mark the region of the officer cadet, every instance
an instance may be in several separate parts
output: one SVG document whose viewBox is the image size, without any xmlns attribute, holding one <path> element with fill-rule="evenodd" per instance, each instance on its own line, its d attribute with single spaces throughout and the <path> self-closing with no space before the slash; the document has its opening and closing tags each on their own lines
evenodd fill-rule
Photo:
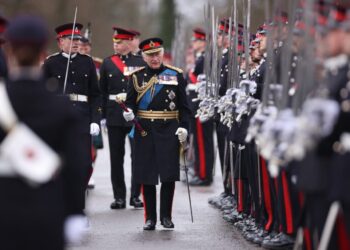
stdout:
<svg viewBox="0 0 350 250">
<path fill-rule="evenodd" d="M 138 31 L 133 29 L 129 29 L 130 32 L 134 34 L 134 37 L 131 43 L 131 51 L 134 55 L 138 55 L 141 56 L 141 50 L 139 48 L 140 39 L 141 33 Z"/>
<path fill-rule="evenodd" d="M 46 59 L 43 66 L 46 78 L 50 79 L 50 87 L 57 95 L 67 95 L 78 112 L 83 125 L 80 132 L 80 140 L 83 141 L 85 156 L 84 161 L 86 182 L 86 186 L 91 174 L 91 135 L 98 135 L 100 131 L 99 125 L 100 119 L 100 113 L 101 99 L 98 84 L 96 70 L 94 63 L 91 57 L 86 55 L 82 55 L 78 52 L 81 35 L 82 24 L 76 23 L 74 28 L 72 23 L 68 23 L 57 27 L 55 30 L 57 34 L 57 43 L 61 51 L 50 56 Z M 69 63 L 68 73 L 66 72 L 68 61 Z M 67 78 L 65 83 L 66 73 L 67 73 Z M 71 46 L 71 55 L 69 52 Z"/>
<path fill-rule="evenodd" d="M 206 44 L 206 35 L 204 30 L 200 28 L 196 28 L 193 30 L 192 43 L 192 47 L 194 51 L 196 59 L 195 66 L 189 73 L 189 83 L 187 88 L 189 91 L 188 100 L 193 116 L 190 123 L 191 134 L 193 134 L 194 141 L 195 163 L 194 161 L 195 174 L 194 178 L 190 179 L 189 184 L 195 186 L 207 186 L 211 184 L 212 180 L 214 161 L 214 148 L 213 135 L 214 125 L 213 120 L 202 122 L 197 118 L 194 117 L 198 108 L 199 103 L 192 100 L 197 98 L 196 87 L 198 82 L 197 78 L 199 75 L 204 73 L 204 61 L 205 57 L 204 55 Z"/>
<path fill-rule="evenodd" d="M 7 71 L 6 60 L 4 52 L 2 49 L 1 45 L 5 42 L 5 40 L 3 36 L 3 34 L 5 30 L 7 24 L 7 20 L 3 17 L 0 16 L 0 77 L 2 77 L 6 78 L 7 76 Z"/>
<path fill-rule="evenodd" d="M 113 27 L 115 33 L 113 37 L 113 41 L 114 55 L 105 58 L 102 64 L 100 72 L 100 87 L 103 94 L 103 117 L 106 118 L 106 123 L 108 130 L 111 166 L 111 179 L 113 188 L 114 200 L 110 206 L 113 209 L 122 209 L 126 207 L 126 187 L 124 177 L 124 170 L 125 138 L 131 130 L 131 123 L 126 122 L 122 115 L 122 110 L 116 100 L 124 102 L 126 99 L 128 83 L 130 73 L 145 65 L 141 56 L 133 55 L 131 50 L 134 37 L 134 33 L 119 27 Z M 139 198 L 141 186 L 134 183 L 132 174 L 132 184 L 129 204 L 137 209 L 144 206 Z M 133 142 L 129 136 L 131 147 L 131 157 L 133 166 Z"/>
<path fill-rule="evenodd" d="M 49 38 L 47 26 L 39 18 L 28 16 L 22 16 L 12 20 L 6 31 L 7 49 L 9 60 L 9 77 L 7 81 L 7 89 L 1 86 L 1 90 L 0 145 L 1 149 L 0 160 L 0 196 L 2 200 L 0 208 L 0 233 L 1 249 L 26 249 L 30 250 L 41 249 L 64 249 L 64 235 L 68 241 L 75 237 L 80 238 L 84 225 L 83 209 L 81 205 L 83 201 L 82 190 L 84 180 L 82 160 L 83 155 L 79 131 L 80 121 L 75 111 L 66 99 L 55 95 L 45 82 L 40 64 L 41 57 L 45 55 L 46 46 Z M 31 167 L 30 173 L 21 170 Z M 5 107 L 7 102 L 13 110 Z M 18 117 L 12 121 L 11 116 Z M 11 154 L 5 154 L 9 149 Z M 16 146 L 11 148 L 11 143 Z"/>
<path fill-rule="evenodd" d="M 102 64 L 102 59 L 98 57 L 92 56 L 91 55 L 92 45 L 90 35 L 90 30 L 88 26 L 85 31 L 84 36 L 82 36 L 80 40 L 79 51 L 80 54 L 85 55 L 91 56 L 95 65 L 98 79 L 100 78 L 100 68 Z M 91 150 L 92 162 L 92 170 L 94 170 L 95 162 L 97 158 L 98 150 L 103 148 L 103 142 L 102 133 L 97 134 L 99 135 L 93 136 L 92 137 L 92 146 Z M 88 188 L 91 189 L 95 188 L 95 181 L 93 177 L 91 176 L 88 183 Z"/>
<path fill-rule="evenodd" d="M 180 143 L 186 142 L 190 112 L 187 103 L 185 89 L 186 83 L 181 70 L 172 66 L 163 64 L 163 57 L 164 51 L 162 38 L 150 38 L 141 42 L 139 47 L 142 51 L 143 58 L 148 65 L 132 74 L 128 88 L 128 93 L 126 103 L 129 111 L 122 114 L 127 121 L 133 120 L 136 114 L 137 118 L 147 135 L 142 134 L 136 129 L 134 135 L 135 145 L 134 158 L 135 178 L 136 182 L 142 184 L 143 197 L 145 206 L 145 223 L 144 230 L 154 230 L 156 225 L 157 218 L 156 205 L 156 187 L 159 178 L 162 184 L 160 194 L 160 221 L 164 228 L 175 228 L 172 219 L 172 210 L 173 198 L 175 187 L 175 181 L 179 181 L 179 153 Z"/>
</svg>

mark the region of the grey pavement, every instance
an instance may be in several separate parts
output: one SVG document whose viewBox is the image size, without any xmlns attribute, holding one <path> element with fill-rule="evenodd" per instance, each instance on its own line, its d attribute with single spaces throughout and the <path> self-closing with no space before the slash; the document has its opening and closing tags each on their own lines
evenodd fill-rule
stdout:
<svg viewBox="0 0 350 250">
<path fill-rule="evenodd" d="M 245 241 L 239 232 L 234 229 L 233 226 L 223 220 L 220 212 L 209 205 L 207 201 L 209 197 L 215 196 L 222 191 L 219 168 L 218 163 L 216 167 L 216 173 L 213 186 L 207 187 L 191 187 L 192 202 L 194 217 L 194 223 L 191 222 L 190 217 L 188 198 L 186 185 L 181 182 L 176 182 L 176 187 L 173 208 L 173 221 L 175 225 L 175 230 L 165 230 L 158 224 L 155 231 L 143 231 L 144 216 L 143 209 L 135 209 L 127 205 L 127 208 L 122 210 L 111 210 L 109 206 L 113 199 L 110 177 L 110 167 L 108 143 L 104 134 L 104 140 L 105 146 L 103 150 L 99 150 L 93 177 L 96 183 L 96 188 L 89 192 L 87 211 L 91 225 L 91 229 L 88 234 L 86 243 L 82 246 L 69 248 L 69 250 L 92 250 L 139 249 L 146 250 L 150 249 L 155 250 L 165 249 L 169 250 L 186 249 L 256 249 L 256 247 Z M 130 155 L 129 145 L 126 145 L 125 168 L 126 181 L 129 193 L 130 187 Z"/>
</svg>

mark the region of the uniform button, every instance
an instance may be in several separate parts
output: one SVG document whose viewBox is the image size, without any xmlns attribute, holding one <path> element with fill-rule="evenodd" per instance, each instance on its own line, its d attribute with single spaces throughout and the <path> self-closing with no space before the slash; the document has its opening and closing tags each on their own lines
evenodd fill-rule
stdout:
<svg viewBox="0 0 350 250">
<path fill-rule="evenodd" d="M 151 122 L 154 122 L 154 119 L 151 119 Z"/>
<path fill-rule="evenodd" d="M 110 79 L 112 76 L 112 74 L 109 74 Z"/>
<path fill-rule="evenodd" d="M 221 77 L 225 76 L 223 75 L 225 74 L 221 74 Z"/>
<path fill-rule="evenodd" d="M 125 89 L 122 89 L 123 92 L 125 92 Z"/>
<path fill-rule="evenodd" d="M 125 63 L 124 59 L 122 62 L 125 64 Z"/>
<path fill-rule="evenodd" d="M 144 75 L 145 76 L 147 76 L 146 72 Z"/>
<path fill-rule="evenodd" d="M 71 59 L 70 63 L 74 62 L 72 61 Z"/>
<path fill-rule="evenodd" d="M 167 93 L 169 93 L 169 90 L 166 90 Z"/>
<path fill-rule="evenodd" d="M 74 82 L 71 84 L 76 85 L 76 83 Z"/>
<path fill-rule="evenodd" d="M 296 67 L 296 63 L 292 63 L 292 67 Z"/>
<path fill-rule="evenodd" d="M 126 81 L 124 80 L 126 79 L 122 79 L 122 82 Z"/>
<path fill-rule="evenodd" d="M 85 73 L 85 77 L 88 77 L 87 73 L 86 75 Z"/>
<path fill-rule="evenodd" d="M 73 74 L 76 72 L 72 71 L 72 75 Z"/>
<path fill-rule="evenodd" d="M 60 75 L 57 76 L 60 80 L 61 76 Z"/>
<path fill-rule="evenodd" d="M 165 100 L 166 104 L 168 101 L 166 98 Z"/>
</svg>

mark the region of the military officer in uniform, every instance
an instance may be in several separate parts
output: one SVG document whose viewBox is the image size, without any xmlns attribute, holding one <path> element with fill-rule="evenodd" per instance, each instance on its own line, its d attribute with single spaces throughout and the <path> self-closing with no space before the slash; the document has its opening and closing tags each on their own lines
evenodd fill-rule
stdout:
<svg viewBox="0 0 350 250">
<path fill-rule="evenodd" d="M 197 186 L 209 186 L 212 182 L 214 159 L 214 146 L 213 135 L 214 123 L 212 119 L 203 123 L 198 118 L 194 118 L 200 102 L 193 101 L 197 96 L 196 90 L 198 82 L 197 77 L 202 74 L 204 74 L 204 66 L 206 42 L 206 34 L 204 30 L 200 28 L 193 29 L 192 46 L 195 53 L 196 60 L 194 68 L 189 73 L 188 96 L 188 100 L 193 116 L 190 121 L 190 131 L 193 135 L 194 141 L 195 163 L 194 167 L 195 169 L 195 176 L 189 181 L 190 185 Z"/>
<path fill-rule="evenodd" d="M 91 135 L 98 135 L 100 131 L 99 127 L 100 117 L 101 100 L 95 65 L 91 57 L 86 55 L 82 55 L 78 53 L 79 45 L 81 37 L 81 30 L 83 25 L 76 23 L 75 27 L 70 23 L 59 26 L 55 29 L 57 36 L 58 45 L 61 51 L 48 57 L 45 61 L 43 67 L 46 76 L 49 80 L 48 87 L 59 95 L 67 95 L 72 102 L 72 106 L 76 109 L 82 122 L 80 134 L 80 139 L 83 143 L 85 155 L 84 159 L 86 186 L 91 173 Z M 66 82 L 65 81 L 66 71 L 68 61 L 69 65 Z M 71 46 L 71 55 L 69 52 Z"/>
<path fill-rule="evenodd" d="M 40 65 L 40 59 L 44 55 L 48 38 L 48 31 L 46 26 L 39 18 L 26 16 L 18 17 L 12 21 L 5 33 L 8 44 L 9 68 L 9 74 L 6 92 L 10 104 L 19 121 L 8 132 L 3 121 L 10 119 L 9 115 L 1 115 L 0 136 L 0 144 L 2 148 L 0 156 L 0 195 L 1 199 L 0 214 L 0 235 L 1 249 L 13 250 L 18 249 L 45 249 L 60 250 L 64 249 L 64 228 L 71 232 L 81 233 L 83 229 L 80 222 L 85 222 L 81 205 L 83 201 L 81 194 L 84 180 L 82 161 L 83 154 L 78 129 L 81 122 L 68 101 L 61 97 L 57 97 L 47 83 L 45 83 Z M 41 182 L 35 182 L 32 175 L 27 175 L 17 170 L 20 165 L 29 164 L 33 158 L 35 163 L 31 165 L 36 173 L 40 165 L 40 158 L 42 147 L 47 147 L 62 159 L 62 164 Z M 26 126 L 29 132 L 40 138 L 45 146 L 38 147 L 38 143 L 33 143 L 33 137 L 26 137 L 22 135 L 20 140 L 14 138 L 15 131 L 20 131 L 21 127 Z M 4 151 L 9 147 L 11 139 L 17 148 L 10 151 L 11 157 L 4 157 Z M 4 104 L 6 98 L 2 96 L 0 108 L 2 114 L 10 112 Z M 44 163 L 39 171 L 40 175 L 53 165 Z M 13 157 L 24 160 L 19 162 L 8 160 Z M 72 234 L 68 233 L 66 239 L 71 239 Z M 27 142 L 27 147 L 19 146 L 25 144 L 23 140 Z"/>
<path fill-rule="evenodd" d="M 114 27 L 113 45 L 115 54 L 104 59 L 100 71 L 100 87 L 103 94 L 103 118 L 106 118 L 106 123 L 108 130 L 111 166 L 111 176 L 114 198 L 114 202 L 110 205 L 111 209 L 121 209 L 126 207 L 126 187 L 124 177 L 124 170 L 125 138 L 131 130 L 131 123 L 126 122 L 122 115 L 122 110 L 116 101 L 116 97 L 120 101 L 125 101 L 129 76 L 131 72 L 145 65 L 141 56 L 132 55 L 131 46 L 135 34 L 123 28 Z M 132 185 L 131 190 L 130 205 L 139 208 L 144 206 L 139 198 L 140 192 L 140 185 L 135 184 L 132 177 Z M 131 159 L 133 154 L 132 138 L 130 141 L 131 147 Z"/>
<path fill-rule="evenodd" d="M 156 225 L 157 218 L 156 205 L 156 187 L 159 179 L 162 184 L 160 194 L 160 220 L 162 225 L 166 228 L 174 228 L 171 212 L 175 187 L 175 181 L 179 181 L 179 155 L 180 143 L 186 142 L 190 112 L 187 103 L 185 90 L 186 82 L 180 69 L 167 65 L 163 64 L 164 47 L 162 46 L 163 42 L 160 38 L 149 38 L 140 43 L 140 47 L 142 54 L 147 66 L 133 73 L 129 83 L 126 104 L 129 108 L 127 112 L 122 113 L 127 122 L 133 120 L 136 115 L 142 127 L 148 135 L 142 134 L 136 129 L 134 133 L 135 146 L 134 156 L 135 178 L 136 182 L 142 184 L 142 188 L 145 208 L 145 223 L 144 230 L 154 230 Z"/>
</svg>

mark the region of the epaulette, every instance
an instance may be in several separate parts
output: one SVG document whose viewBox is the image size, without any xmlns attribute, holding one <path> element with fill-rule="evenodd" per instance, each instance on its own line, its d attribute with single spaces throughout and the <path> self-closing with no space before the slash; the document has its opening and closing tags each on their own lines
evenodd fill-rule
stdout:
<svg viewBox="0 0 350 250">
<path fill-rule="evenodd" d="M 144 69 L 145 69 L 144 65 L 143 67 L 141 67 L 131 72 L 130 71 L 130 75 L 134 74 L 135 73 Z"/>
<path fill-rule="evenodd" d="M 166 64 L 164 65 L 169 68 L 178 72 L 179 73 L 183 73 L 183 70 L 174 66 L 173 66 Z"/>
<path fill-rule="evenodd" d="M 54 53 L 46 57 L 46 59 L 48 59 L 61 53 L 59 52 L 55 52 L 57 53 Z"/>
<path fill-rule="evenodd" d="M 92 57 L 94 61 L 99 62 L 97 63 L 102 63 L 103 61 L 104 60 L 98 57 Z"/>
</svg>

